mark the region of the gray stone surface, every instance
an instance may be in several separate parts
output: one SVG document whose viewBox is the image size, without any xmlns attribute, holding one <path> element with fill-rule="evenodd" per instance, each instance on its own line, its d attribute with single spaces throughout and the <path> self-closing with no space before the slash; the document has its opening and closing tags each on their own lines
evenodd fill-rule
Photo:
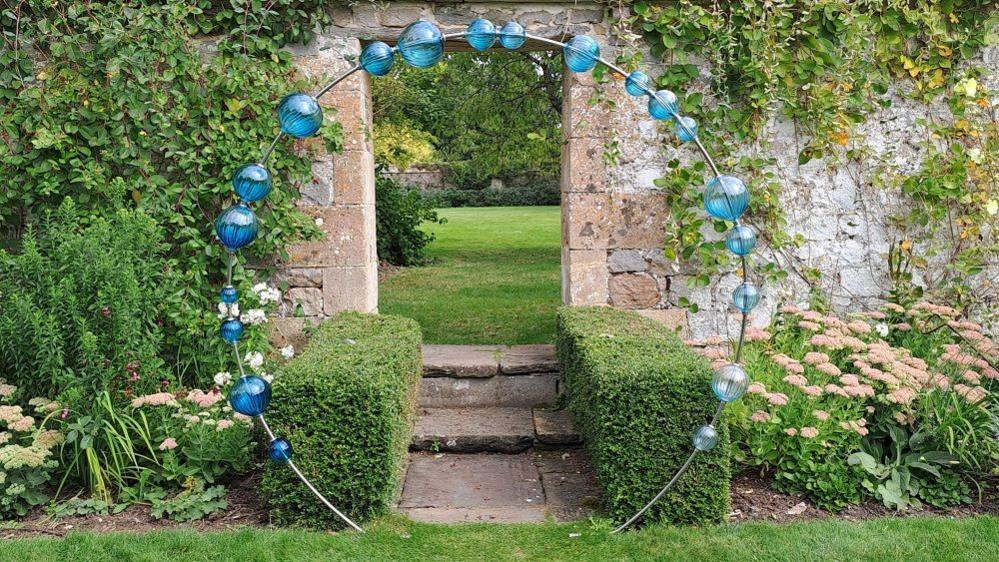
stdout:
<svg viewBox="0 0 999 562">
<path fill-rule="evenodd" d="M 649 268 L 645 258 L 639 250 L 616 250 L 610 254 L 607 265 L 611 273 L 635 272 L 644 271 Z"/>
<path fill-rule="evenodd" d="M 559 376 L 551 374 L 519 375 L 514 376 L 500 375 L 484 378 L 424 377 L 421 382 L 419 404 L 426 408 L 453 408 L 490 406 L 501 407 L 530 407 L 552 404 L 558 396 Z"/>
<path fill-rule="evenodd" d="M 499 373 L 500 357 L 502 346 L 447 345 L 423 345 L 424 377 L 490 377 Z"/>
<path fill-rule="evenodd" d="M 500 372 L 510 375 L 538 373 L 557 373 L 560 369 L 554 346 L 546 344 L 537 345 L 527 345 L 511 346 L 504 349 L 500 358 Z"/>
<path fill-rule="evenodd" d="M 531 409 L 526 408 L 475 408 L 471 409 L 425 409 L 416 423 L 410 449 L 424 451 L 461 453 L 484 452 L 518 453 L 530 448 L 534 442 L 534 426 Z"/>
<path fill-rule="evenodd" d="M 538 442 L 547 445 L 576 445 L 581 443 L 580 436 L 573 426 L 570 414 L 567 410 L 554 410 L 535 408 L 533 412 L 533 421 L 535 436 Z"/>
</svg>

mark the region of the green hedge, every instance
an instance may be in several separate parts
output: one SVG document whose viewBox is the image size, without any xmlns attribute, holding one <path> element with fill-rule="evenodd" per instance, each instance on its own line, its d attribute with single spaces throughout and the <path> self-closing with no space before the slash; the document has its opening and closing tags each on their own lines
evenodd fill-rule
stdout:
<svg viewBox="0 0 999 562">
<path fill-rule="evenodd" d="M 420 329 L 414 321 L 396 316 L 344 313 L 329 319 L 317 329 L 305 351 L 279 372 L 275 380 L 268 420 L 275 433 L 291 441 L 297 466 L 339 509 L 352 518 L 364 520 L 383 513 L 392 505 L 401 483 L 414 418 L 419 379 L 422 369 Z M 269 498 L 271 516 L 276 523 L 321 528 L 339 528 L 345 526 L 301 484 L 287 467 L 268 461 L 261 486 Z"/>
<path fill-rule="evenodd" d="M 560 309 L 557 320 L 557 351 L 562 364 L 569 409 L 591 455 L 608 514 L 619 522 L 625 520 L 652 498 L 692 451 L 691 436 L 694 429 L 708 422 L 717 403 L 710 389 L 711 370 L 706 360 L 685 346 L 675 334 L 666 330 L 662 325 L 633 313 L 602 307 Z M 687 474 L 647 514 L 646 521 L 659 520 L 680 524 L 700 524 L 724 522 L 729 512 L 730 451 L 728 428 L 721 423 L 719 445 L 709 453 L 698 455 Z"/>
</svg>

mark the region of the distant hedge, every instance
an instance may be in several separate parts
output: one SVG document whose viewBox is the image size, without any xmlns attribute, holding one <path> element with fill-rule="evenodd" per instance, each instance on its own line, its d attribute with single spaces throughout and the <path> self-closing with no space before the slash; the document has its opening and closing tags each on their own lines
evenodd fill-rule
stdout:
<svg viewBox="0 0 999 562">
<path fill-rule="evenodd" d="M 562 364 L 569 409 L 592 458 L 608 515 L 623 522 L 655 495 L 691 452 L 692 430 L 708 422 L 717 403 L 710 389 L 711 372 L 707 361 L 685 346 L 678 337 L 660 324 L 631 312 L 602 307 L 561 309 L 557 318 L 557 353 Z M 685 476 L 647 514 L 646 521 L 659 520 L 679 524 L 701 524 L 725 522 L 729 511 L 730 452 L 728 429 L 721 423 L 719 443 L 713 451 L 698 456 Z"/>
<path fill-rule="evenodd" d="M 544 206 L 560 204 L 560 190 L 556 187 L 513 187 L 500 189 L 447 189 L 422 191 L 421 195 L 430 206 L 436 208 L 463 207 L 516 206 Z"/>
<path fill-rule="evenodd" d="M 268 421 L 276 433 L 289 439 L 293 446 L 295 462 L 305 475 L 344 513 L 358 520 L 365 520 L 386 512 L 395 499 L 401 483 L 414 418 L 419 379 L 422 371 L 420 328 L 413 320 L 393 316 L 346 313 L 331 317 L 317 329 L 305 351 L 277 374 Z M 261 485 L 269 498 L 271 516 L 276 523 L 319 528 L 342 528 L 344 524 L 311 494 L 286 466 L 268 462 Z"/>
</svg>

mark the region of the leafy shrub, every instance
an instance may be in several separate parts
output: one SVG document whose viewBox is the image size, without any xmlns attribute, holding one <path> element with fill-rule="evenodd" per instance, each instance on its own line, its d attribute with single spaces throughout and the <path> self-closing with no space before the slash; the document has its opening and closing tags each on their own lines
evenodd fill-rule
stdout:
<svg viewBox="0 0 999 562">
<path fill-rule="evenodd" d="M 206 489 L 202 481 L 190 479 L 185 488 L 171 498 L 151 497 L 151 515 L 157 519 L 166 518 L 177 521 L 195 521 L 215 512 L 226 508 L 228 503 L 225 497 L 226 492 L 224 486 L 213 486 Z"/>
<path fill-rule="evenodd" d="M 402 266 L 418 265 L 426 261 L 424 249 L 435 237 L 419 228 L 424 223 L 442 223 L 435 210 L 419 196 L 418 192 L 404 189 L 395 181 L 380 177 L 376 181 L 376 234 L 378 258 L 391 264 Z"/>
<path fill-rule="evenodd" d="M 97 394 L 108 388 L 142 393 L 159 387 L 164 376 L 168 374 L 159 355 L 162 340 L 157 310 L 168 292 L 164 272 L 169 268 L 158 228 L 144 213 L 119 210 L 108 218 L 94 218 L 86 221 L 71 200 L 66 200 L 57 211 L 42 221 L 40 230 L 29 229 L 20 254 L 12 255 L 0 251 L 0 371 L 26 395 L 56 398 L 73 407 L 86 408 Z"/>
<path fill-rule="evenodd" d="M 387 165 L 403 170 L 415 164 L 430 164 L 436 162 L 436 150 L 434 144 L 437 139 L 430 133 L 414 128 L 408 124 L 378 123 L 374 129 L 374 140 L 375 160 L 381 165 Z"/>
<path fill-rule="evenodd" d="M 412 429 L 418 383 L 422 370 L 419 327 L 414 321 L 400 317 L 346 313 L 335 316 L 319 326 L 306 350 L 286 366 L 275 380 L 274 393 L 282 398 L 271 403 L 269 417 L 273 427 L 287 430 L 286 436 L 293 446 L 295 463 L 340 510 L 352 517 L 366 519 L 385 512 L 391 505 L 400 486 Z M 261 486 L 270 498 L 272 518 L 278 523 L 327 528 L 343 526 L 342 522 L 315 499 L 286 466 L 268 463 Z"/>
<path fill-rule="evenodd" d="M 745 355 L 747 368 L 755 380 L 741 406 L 744 414 L 736 432 L 737 442 L 745 449 L 749 465 L 773 469 L 777 488 L 807 495 L 821 507 L 835 509 L 871 496 L 898 510 L 919 505 L 922 500 L 937 506 L 955 504 L 968 498 L 962 476 L 980 477 L 986 468 L 995 467 L 997 444 L 993 431 L 994 391 L 999 372 L 988 360 L 999 356 L 999 347 L 982 335 L 978 324 L 958 320 L 958 310 L 921 302 L 909 309 L 890 303 L 885 309 L 845 319 L 784 306 L 770 333 L 751 330 Z M 705 353 L 719 360 L 728 350 L 713 348 Z"/>
<path fill-rule="evenodd" d="M 0 435 L 0 520 L 12 515 L 23 516 L 32 507 L 43 503 L 49 499 L 46 487 L 56 479 L 59 462 L 52 450 L 62 441 L 62 434 L 57 431 L 45 428 L 48 417 L 40 421 L 25 413 L 20 406 L 10 404 L 11 397 L 17 392 L 18 388 L 0 380 Z M 31 403 L 35 406 L 35 413 L 45 417 L 56 408 L 47 400 L 32 399 Z"/>
<path fill-rule="evenodd" d="M 676 335 L 665 330 L 660 324 L 630 312 L 601 307 L 561 309 L 557 318 L 557 346 L 568 396 L 568 407 L 591 455 L 608 514 L 619 521 L 629 517 L 656 494 L 692 451 L 691 437 L 694 429 L 709 422 L 717 403 L 710 389 L 711 372 L 706 361 L 684 346 Z M 720 442 L 711 452 L 697 455 L 689 470 L 648 514 L 646 519 L 695 524 L 722 522 L 728 518 L 730 469 L 728 433 L 724 423 L 719 426 Z"/>
<path fill-rule="evenodd" d="M 561 201 L 561 193 L 557 187 L 539 186 L 541 187 L 515 187 L 499 189 L 490 188 L 480 189 L 453 189 L 431 190 L 421 192 L 422 197 L 434 208 L 465 207 L 516 206 L 536 206 L 559 205 Z"/>
</svg>

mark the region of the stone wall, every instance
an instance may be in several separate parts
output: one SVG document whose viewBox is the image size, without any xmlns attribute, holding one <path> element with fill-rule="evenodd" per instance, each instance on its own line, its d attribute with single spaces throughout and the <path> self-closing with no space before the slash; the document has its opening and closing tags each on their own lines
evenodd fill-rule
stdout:
<svg viewBox="0 0 999 562">
<path fill-rule="evenodd" d="M 691 147 L 677 145 L 668 129 L 648 116 L 644 100 L 628 97 L 619 81 L 597 85 L 590 75 L 565 74 L 563 115 L 562 220 L 562 300 L 569 305 L 608 305 L 637 310 L 671 325 L 685 327 L 693 337 L 737 333 L 738 316 L 730 307 L 730 294 L 738 281 L 734 271 L 721 275 L 708 287 L 690 290 L 687 282 L 694 272 L 664 257 L 662 250 L 667 209 L 653 182 L 666 173 L 666 162 L 673 158 L 690 163 L 698 156 Z M 782 197 L 790 234 L 801 234 L 804 244 L 777 254 L 762 246 L 756 262 L 774 261 L 792 272 L 785 284 L 764 286 L 762 302 L 751 319 L 754 325 L 765 325 L 780 302 L 805 303 L 810 287 L 793 272 L 812 266 L 822 272 L 822 287 L 840 309 L 872 305 L 887 288 L 887 247 L 895 235 L 887 219 L 905 200 L 872 185 L 871 171 L 853 163 L 832 166 L 818 160 L 799 167 L 796 159 L 801 142 L 792 123 L 778 118 L 769 123 L 760 142 L 742 147 L 743 154 L 775 158 L 773 170 L 783 187 Z M 302 188 L 302 204 L 311 215 L 323 218 L 327 238 L 295 249 L 282 274 L 290 285 L 288 311 L 297 303 L 306 316 L 325 316 L 340 310 L 374 311 L 377 306 L 369 81 L 366 76 L 355 76 L 336 89 L 324 103 L 339 110 L 337 117 L 345 125 L 347 152 L 333 157 L 310 145 L 316 151 L 315 182 Z M 405 25 L 419 18 L 430 20 L 447 32 L 460 31 L 475 17 L 485 17 L 498 24 L 516 19 L 532 34 L 564 40 L 581 32 L 595 37 L 609 60 L 620 49 L 600 6 L 593 2 L 508 2 L 483 0 L 464 2 L 389 2 L 384 10 L 366 3 L 334 10 L 331 25 L 313 44 L 296 51 L 302 71 L 311 76 L 332 75 L 350 65 L 364 39 L 395 40 Z M 927 112 L 901 95 L 894 95 L 891 106 L 870 117 L 862 129 L 864 144 L 901 172 L 916 170 L 924 154 L 911 134 L 915 120 Z M 989 85 L 995 87 L 999 58 L 995 49 L 985 52 L 981 61 L 992 71 Z M 700 306 L 700 313 L 689 314 L 677 305 L 683 296 Z M 611 147 L 618 156 L 616 165 L 608 165 L 605 155 Z M 710 77 L 705 66 L 698 87 L 705 90 Z M 463 49 L 464 41 L 449 42 L 449 49 Z M 985 275 L 999 278 L 999 263 Z M 928 111 L 943 113 L 943 106 Z"/>
</svg>

